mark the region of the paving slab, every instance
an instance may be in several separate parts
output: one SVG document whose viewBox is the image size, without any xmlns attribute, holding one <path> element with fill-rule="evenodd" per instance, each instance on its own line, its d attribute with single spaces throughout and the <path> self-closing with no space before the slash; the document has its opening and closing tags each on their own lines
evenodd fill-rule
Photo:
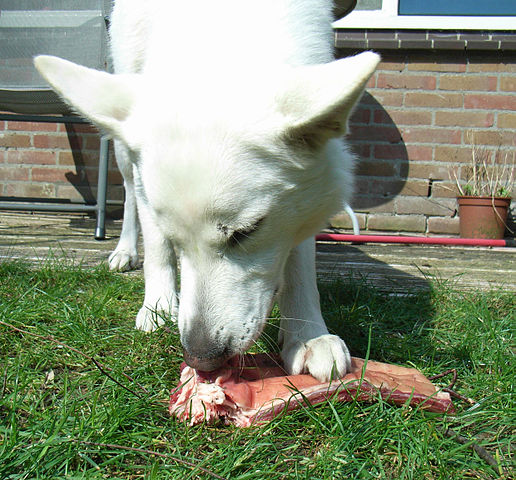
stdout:
<svg viewBox="0 0 516 480">
<path fill-rule="evenodd" d="M 319 242 L 317 248 L 317 268 L 319 281 L 355 278 L 375 286 L 381 290 L 398 294 L 429 288 L 429 279 L 436 279 L 464 289 L 479 289 L 502 288 L 516 292 L 516 248 L 497 248 L 419 245 L 327 243 Z M 85 266 L 92 266 L 106 261 L 109 254 L 116 246 L 121 230 L 122 221 L 109 221 L 106 226 L 107 238 L 101 241 L 95 240 L 93 236 L 95 222 L 93 218 L 80 214 L 38 214 L 10 212 L 0 212 L 0 260 L 17 258 L 36 263 L 52 258 L 66 258 Z M 141 274 L 141 264 L 134 274 Z"/>
</svg>

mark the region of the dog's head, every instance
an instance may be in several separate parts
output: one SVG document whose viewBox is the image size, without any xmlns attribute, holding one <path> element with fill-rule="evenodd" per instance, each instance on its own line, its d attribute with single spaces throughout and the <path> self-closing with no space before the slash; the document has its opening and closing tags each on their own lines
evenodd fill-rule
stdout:
<svg viewBox="0 0 516 480">
<path fill-rule="evenodd" d="M 209 92 L 200 85 L 171 85 L 138 75 L 113 75 L 88 69 L 54 57 L 37 57 L 36 66 L 58 93 L 72 106 L 99 127 L 122 141 L 134 152 L 137 188 L 162 235 L 176 247 L 181 261 L 181 285 L 178 323 L 182 342 L 190 362 L 203 369 L 215 368 L 225 358 L 247 349 L 260 334 L 276 293 L 281 287 L 283 269 L 292 247 L 317 232 L 350 196 L 352 189 L 352 159 L 339 139 L 346 131 L 347 120 L 380 58 L 372 52 L 327 64 L 290 69 L 274 73 L 274 81 L 245 79 L 212 85 Z"/>
</svg>

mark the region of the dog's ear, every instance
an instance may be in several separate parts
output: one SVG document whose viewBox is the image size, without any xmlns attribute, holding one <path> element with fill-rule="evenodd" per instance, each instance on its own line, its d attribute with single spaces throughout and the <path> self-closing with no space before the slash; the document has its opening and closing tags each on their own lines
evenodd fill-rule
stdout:
<svg viewBox="0 0 516 480">
<path fill-rule="evenodd" d="M 60 58 L 42 55 L 35 57 L 34 62 L 36 68 L 52 87 L 72 108 L 101 129 L 118 138 L 123 138 L 123 125 L 129 114 L 134 101 L 136 77 L 135 75 L 115 75 L 81 66 Z"/>
<path fill-rule="evenodd" d="M 358 55 L 326 64 L 303 67 L 296 69 L 294 78 L 290 79 L 287 87 L 278 98 L 278 109 L 287 121 L 283 133 L 287 141 L 304 143 L 314 147 L 324 144 L 328 139 L 345 135 L 347 128 L 347 122 L 369 79 L 380 61 L 380 56 L 372 52 L 365 52 Z"/>
</svg>

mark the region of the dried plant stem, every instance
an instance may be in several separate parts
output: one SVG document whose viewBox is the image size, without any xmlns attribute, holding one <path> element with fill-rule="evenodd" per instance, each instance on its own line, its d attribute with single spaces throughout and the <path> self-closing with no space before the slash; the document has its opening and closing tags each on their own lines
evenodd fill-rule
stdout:
<svg viewBox="0 0 516 480">
<path fill-rule="evenodd" d="M 510 197 L 514 184 L 515 174 L 514 159 L 510 165 L 509 160 L 510 153 L 501 151 L 500 147 L 495 151 L 476 145 L 474 139 L 472 132 L 468 132 L 467 136 L 472 146 L 471 161 L 468 167 L 460 167 L 466 171 L 462 176 L 465 182 L 464 184 L 459 177 L 458 172 L 459 167 L 450 170 L 450 175 L 453 179 L 461 196 Z M 516 156 L 516 152 L 512 151 L 513 160 Z M 495 159 L 498 157 L 503 159 L 499 162 Z"/>
<path fill-rule="evenodd" d="M 454 440 L 458 443 L 462 445 L 466 445 L 476 452 L 479 457 L 481 458 L 492 467 L 502 476 L 504 472 L 503 468 L 497 460 L 484 448 L 479 445 L 473 440 L 467 438 L 450 429 L 446 429 L 438 427 L 438 428 L 445 436 Z"/>
</svg>

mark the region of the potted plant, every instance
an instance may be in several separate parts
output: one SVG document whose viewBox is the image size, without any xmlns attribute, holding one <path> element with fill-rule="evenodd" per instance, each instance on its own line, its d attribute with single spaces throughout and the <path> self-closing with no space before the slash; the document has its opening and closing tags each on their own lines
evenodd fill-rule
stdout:
<svg viewBox="0 0 516 480">
<path fill-rule="evenodd" d="M 496 153 L 476 146 L 473 147 L 471 164 L 463 168 L 460 177 L 456 169 L 453 174 L 460 195 L 457 197 L 459 208 L 459 221 L 460 237 L 465 238 L 477 238 L 498 239 L 503 238 L 507 223 L 507 217 L 511 202 L 511 193 L 514 186 L 514 165 L 509 165 L 507 161 L 508 155 L 503 156 L 503 162 L 496 162 Z"/>
</svg>

